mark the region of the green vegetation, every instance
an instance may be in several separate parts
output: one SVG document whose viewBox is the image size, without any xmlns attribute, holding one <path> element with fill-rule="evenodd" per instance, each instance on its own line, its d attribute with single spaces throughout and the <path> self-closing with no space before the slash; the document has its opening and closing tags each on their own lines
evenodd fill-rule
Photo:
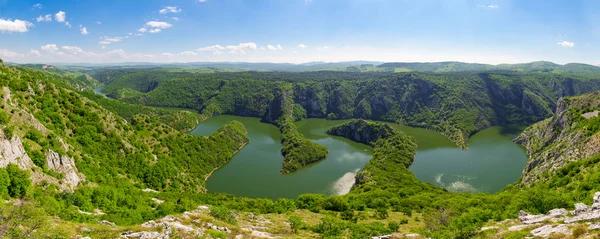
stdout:
<svg viewBox="0 0 600 239">
<path fill-rule="evenodd" d="M 292 101 L 303 108 L 298 113 L 306 112 L 307 117 L 337 119 L 360 118 L 400 123 L 405 125 L 426 128 L 441 132 L 462 148 L 466 148 L 469 136 L 492 125 L 526 124 L 536 122 L 551 116 L 557 100 L 562 96 L 580 94 L 600 89 L 599 79 L 600 71 L 580 69 L 570 65 L 568 70 L 545 71 L 536 66 L 512 66 L 508 68 L 514 70 L 476 71 L 464 71 L 436 73 L 346 72 L 321 71 L 317 72 L 236 72 L 211 74 L 187 72 L 174 72 L 162 69 L 113 70 L 95 73 L 94 77 L 107 86 L 102 90 L 122 101 L 150 106 L 186 108 L 197 110 L 205 117 L 222 114 L 264 118 L 278 88 L 291 86 Z M 486 70 L 473 65 L 473 69 Z"/>
<path fill-rule="evenodd" d="M 268 113 L 276 118 L 275 124 L 280 128 L 282 147 L 281 152 L 284 157 L 281 173 L 290 173 L 296 171 L 305 166 L 325 159 L 328 155 L 328 151 L 326 147 L 315 143 L 305 138 L 302 134 L 298 132 L 296 125 L 293 123 L 295 119 L 300 119 L 305 117 L 305 112 L 299 109 L 293 102 L 291 98 L 291 88 L 276 91 L 275 96 Z"/>
<path fill-rule="evenodd" d="M 214 170 L 222 166 L 248 142 L 245 127 L 239 122 L 229 123 L 210 136 L 200 137 L 181 133 L 192 121 L 217 114 L 232 114 L 259 117 L 278 126 L 282 134 L 283 153 L 293 171 L 327 154 L 327 149 L 304 138 L 295 128 L 293 121 L 306 117 L 350 118 L 357 117 L 386 120 L 435 129 L 462 143 L 468 135 L 492 124 L 535 121 L 549 115 L 558 97 L 586 92 L 600 87 L 596 79 L 585 75 L 563 75 L 555 72 L 525 73 L 473 73 L 439 74 L 405 73 L 401 74 L 329 72 L 303 73 L 274 73 L 254 72 L 201 74 L 196 72 L 160 70 L 123 70 L 98 73 L 110 75 L 111 80 L 101 79 L 109 93 L 120 91 L 122 102 L 93 95 L 88 87 L 78 88 L 73 85 L 88 85 L 92 82 L 50 72 L 2 66 L 0 70 L 0 87 L 11 104 L 4 104 L 0 112 L 0 127 L 7 138 L 20 137 L 25 149 L 37 166 L 25 172 L 13 164 L 0 171 L 0 198 L 22 198 L 0 203 L 0 237 L 68 238 L 80 233 L 61 229 L 59 225 L 92 227 L 94 238 L 115 238 L 121 232 L 146 221 L 191 210 L 201 204 L 210 205 L 210 219 L 233 225 L 240 224 L 235 215 L 242 213 L 268 214 L 290 223 L 290 237 L 363 238 L 397 232 L 416 232 L 432 238 L 453 238 L 486 237 L 477 229 L 487 223 L 517 217 L 519 210 L 544 214 L 550 209 L 563 207 L 570 209 L 575 201 L 591 204 L 593 192 L 600 191 L 600 156 L 577 160 L 554 172 L 550 171 L 543 177 L 549 180 L 526 186 L 518 182 L 495 194 L 452 193 L 417 180 L 408 169 L 414 158 L 416 144 L 411 137 L 384 124 L 365 121 L 356 121 L 332 128 L 330 134 L 341 135 L 374 147 L 373 159 L 358 173 L 357 183 L 349 194 L 341 196 L 306 194 L 294 199 L 267 200 L 204 192 L 205 179 Z M 43 168 L 44 153 L 48 150 L 73 158 L 79 171 L 87 179 L 72 192 L 62 190 L 51 181 L 31 182 L 29 174 L 39 174 L 56 179 L 60 177 Z M 579 126 L 596 135 L 596 118 L 578 118 L 583 113 L 598 110 L 597 105 L 569 110 Z M 196 109 L 202 113 L 180 118 L 182 127 L 168 123 L 173 111 L 139 105 Z M 102 219 L 118 224 L 113 231 L 104 232 L 94 227 Z M 230 236 L 218 231 L 206 232 L 219 237 Z M 522 237 L 524 232 L 515 232 L 509 236 Z M 93 214 L 96 208 L 104 214 Z M 159 204 L 152 198 L 165 201 Z"/>
</svg>

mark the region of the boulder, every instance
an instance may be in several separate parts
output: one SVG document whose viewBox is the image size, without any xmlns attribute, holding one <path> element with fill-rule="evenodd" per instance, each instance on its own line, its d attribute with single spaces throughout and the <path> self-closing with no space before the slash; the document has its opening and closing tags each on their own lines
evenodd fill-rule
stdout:
<svg viewBox="0 0 600 239">
<path fill-rule="evenodd" d="M 563 208 L 559 208 L 561 209 L 553 209 L 549 211 L 546 215 L 550 217 L 555 218 L 567 216 L 569 212 L 565 209 Z"/>
<path fill-rule="evenodd" d="M 590 209 L 590 207 L 585 204 L 581 203 L 576 203 L 575 205 L 575 209 L 570 213 L 574 216 L 576 216 L 582 213 L 588 212 Z"/>
</svg>

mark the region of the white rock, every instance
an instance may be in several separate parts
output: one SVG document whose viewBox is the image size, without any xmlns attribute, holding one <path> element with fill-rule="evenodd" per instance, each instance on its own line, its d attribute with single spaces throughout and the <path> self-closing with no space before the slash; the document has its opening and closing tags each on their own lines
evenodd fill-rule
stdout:
<svg viewBox="0 0 600 239">
<path fill-rule="evenodd" d="M 562 224 L 561 224 L 554 226 L 550 225 L 546 225 L 535 229 L 530 232 L 536 237 L 547 237 L 554 233 L 568 235 L 572 234 L 571 233 L 571 232 L 567 226 L 568 225 Z"/>
<path fill-rule="evenodd" d="M 600 223 L 594 223 L 596 224 L 592 224 L 588 226 L 588 230 L 596 230 L 600 229 Z"/>
<path fill-rule="evenodd" d="M 252 231 L 251 235 L 252 237 L 267 238 L 273 238 L 270 234 L 266 232 L 256 231 Z"/>
<path fill-rule="evenodd" d="M 81 181 L 83 181 L 83 174 L 80 178 L 79 172 L 72 158 L 66 156 L 62 156 L 51 150 L 46 151 L 46 166 L 50 169 L 56 172 L 65 174 L 63 179 L 72 189 L 78 186 Z"/>
<path fill-rule="evenodd" d="M 155 198 L 151 198 L 151 200 L 158 204 L 161 204 L 165 202 L 166 201 Z"/>
<path fill-rule="evenodd" d="M 147 188 L 142 190 L 143 192 L 152 193 L 158 193 L 160 192 L 149 188 Z"/>
<path fill-rule="evenodd" d="M 103 224 L 111 226 L 115 226 L 115 223 L 105 220 L 100 221 L 101 224 Z"/>
<path fill-rule="evenodd" d="M 14 136 L 10 139 L 4 138 L 4 131 L 0 130 L 0 135 L 3 137 L 0 137 L 0 168 L 4 168 L 11 164 L 16 164 L 20 168 L 24 170 L 28 170 L 32 168 L 34 164 L 30 157 L 28 156 L 23 147 L 21 139 L 17 136 Z"/>
<path fill-rule="evenodd" d="M 570 213 L 574 216 L 576 216 L 582 213 L 588 212 L 590 209 L 590 207 L 585 204 L 581 203 L 576 203 L 575 205 L 575 209 Z"/>
<path fill-rule="evenodd" d="M 594 194 L 593 201 L 594 199 L 594 203 L 600 203 L 600 192 L 597 192 Z"/>
<path fill-rule="evenodd" d="M 204 210 L 208 211 L 209 209 L 209 207 L 204 205 L 200 205 L 202 206 L 198 206 L 197 209 L 200 210 Z"/>
<path fill-rule="evenodd" d="M 565 209 L 563 208 L 559 208 L 561 209 L 553 209 L 547 212 L 549 213 L 545 214 L 550 217 L 556 218 L 561 217 L 568 215 L 569 212 Z"/>
</svg>

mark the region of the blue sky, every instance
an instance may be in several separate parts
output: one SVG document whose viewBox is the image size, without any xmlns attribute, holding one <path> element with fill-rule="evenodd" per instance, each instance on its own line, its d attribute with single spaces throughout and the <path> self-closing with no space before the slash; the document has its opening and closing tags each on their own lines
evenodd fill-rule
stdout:
<svg viewBox="0 0 600 239">
<path fill-rule="evenodd" d="M 343 61 L 357 60 L 422 62 L 439 61 L 459 61 L 497 64 L 545 60 L 560 63 L 579 62 L 600 65 L 600 1 L 596 0 L 389 0 L 69 0 L 0 0 L 0 59 L 16 62 L 85 62 L 94 63 L 117 62 L 178 62 L 211 61 L 278 62 Z"/>
</svg>

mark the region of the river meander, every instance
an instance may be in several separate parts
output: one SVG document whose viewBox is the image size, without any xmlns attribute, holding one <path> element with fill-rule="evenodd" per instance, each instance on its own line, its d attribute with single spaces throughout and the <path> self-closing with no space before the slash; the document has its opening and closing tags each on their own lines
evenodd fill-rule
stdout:
<svg viewBox="0 0 600 239">
<path fill-rule="evenodd" d="M 330 127 L 348 121 L 344 120 L 307 119 L 297 122 L 299 130 L 309 139 L 328 147 L 329 153 L 327 159 L 291 174 L 283 175 L 279 173 L 282 162 L 279 130 L 273 125 L 259 122 L 261 119 L 235 116 L 215 116 L 199 124 L 191 133 L 197 135 L 209 135 L 231 120 L 237 120 L 243 123 L 247 129 L 251 142 L 231 159 L 228 164 L 214 172 L 207 182 L 208 192 L 224 192 L 246 197 L 277 198 L 284 197 L 293 198 L 303 193 L 346 194 L 354 182 L 354 176 L 371 158 L 372 151 L 371 147 L 340 137 L 327 135 L 325 131 Z M 444 136 L 434 131 L 392 124 L 390 124 L 415 137 L 419 146 L 414 162 L 410 169 L 420 181 L 429 182 L 452 191 L 482 192 L 495 192 L 518 180 L 527 159 L 524 149 L 510 141 L 520 132 L 520 128 L 500 127 L 491 127 L 472 136 L 469 143 L 469 150 L 465 151 L 456 146 Z"/>
</svg>

